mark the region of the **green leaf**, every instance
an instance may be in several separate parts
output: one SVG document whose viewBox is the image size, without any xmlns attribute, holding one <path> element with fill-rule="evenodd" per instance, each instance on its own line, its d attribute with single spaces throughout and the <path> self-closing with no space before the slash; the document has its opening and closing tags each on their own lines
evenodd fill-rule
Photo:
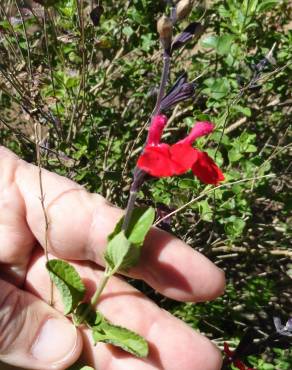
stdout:
<svg viewBox="0 0 292 370">
<path fill-rule="evenodd" d="M 216 79 L 212 78 L 206 79 L 203 83 L 209 87 L 207 89 L 203 89 L 203 92 L 206 93 L 216 100 L 220 100 L 228 94 L 230 90 L 230 86 L 229 81 L 225 78 Z"/>
<path fill-rule="evenodd" d="M 58 289 L 61 295 L 64 307 L 64 314 L 66 315 L 70 313 L 84 297 L 86 289 L 78 273 L 73 266 L 66 262 L 62 260 L 56 259 L 52 259 L 47 262 L 46 267 L 48 269 L 50 276 Z"/>
<path fill-rule="evenodd" d="M 273 8 L 278 4 L 279 4 L 279 0 L 265 0 L 267 1 L 263 1 L 258 5 L 257 10 L 259 12 L 263 12 L 269 10 Z"/>
<path fill-rule="evenodd" d="M 234 38 L 234 36 L 230 34 L 227 34 L 220 36 L 217 41 L 217 44 L 216 49 L 218 54 L 221 55 L 225 55 L 229 54 Z"/>
<path fill-rule="evenodd" d="M 201 45 L 206 48 L 214 48 L 214 50 L 217 46 L 218 42 L 218 37 L 214 35 L 209 35 L 211 36 L 208 36 L 201 41 Z"/>
<path fill-rule="evenodd" d="M 232 216 L 229 218 L 229 222 L 225 225 L 225 231 L 228 236 L 232 239 L 235 239 L 241 236 L 245 227 L 246 224 L 244 220 L 243 219 Z"/>
<path fill-rule="evenodd" d="M 151 207 L 147 209 L 145 208 L 136 208 L 133 212 L 127 232 L 127 237 L 133 244 L 142 245 L 146 236 L 152 225 L 155 217 L 155 210 Z"/>
<path fill-rule="evenodd" d="M 183 180 L 179 180 L 178 185 L 179 188 L 184 189 L 192 189 L 196 188 L 197 183 L 196 180 L 192 179 L 181 179 Z"/>
<path fill-rule="evenodd" d="M 236 148 L 232 148 L 228 153 L 228 157 L 230 162 L 235 162 L 239 161 L 242 157 L 242 155 L 238 149 Z"/>
<path fill-rule="evenodd" d="M 146 357 L 148 354 L 148 344 L 146 340 L 138 334 L 132 331 L 122 327 L 114 325 L 109 322 L 99 313 L 97 315 L 102 317 L 102 321 L 96 326 L 92 327 L 92 333 L 95 344 L 98 342 L 102 342 L 111 344 L 121 348 L 126 351 L 138 357 Z"/>
<path fill-rule="evenodd" d="M 117 270 L 121 268 L 124 264 L 125 257 L 126 257 L 129 251 L 131 244 L 129 240 L 125 237 L 124 231 L 120 231 L 120 232 L 109 240 L 106 251 L 104 257 L 107 263 L 110 267 L 113 270 Z"/>
<path fill-rule="evenodd" d="M 248 117 L 252 116 L 251 115 L 251 109 L 248 107 L 243 107 L 239 105 L 234 105 L 233 107 L 235 111 L 239 112 Z"/>
<path fill-rule="evenodd" d="M 208 222 L 211 222 L 213 218 L 213 212 L 210 206 L 209 205 L 207 200 L 203 200 L 197 203 L 199 210 L 201 219 Z"/>
<path fill-rule="evenodd" d="M 112 270 L 127 269 L 137 264 L 139 259 L 144 240 L 154 221 L 155 215 L 154 209 L 150 207 L 151 208 L 138 208 L 134 209 L 126 234 L 121 230 L 124 218 L 121 219 L 117 224 L 113 232 L 108 236 L 108 245 L 105 254 L 105 259 L 109 266 Z"/>
</svg>

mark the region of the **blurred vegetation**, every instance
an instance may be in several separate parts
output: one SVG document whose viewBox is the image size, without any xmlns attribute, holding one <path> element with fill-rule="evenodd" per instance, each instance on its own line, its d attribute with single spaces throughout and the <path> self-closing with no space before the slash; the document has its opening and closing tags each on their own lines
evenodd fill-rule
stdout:
<svg viewBox="0 0 292 370">
<path fill-rule="evenodd" d="M 273 316 L 279 316 L 284 321 L 291 317 L 292 251 L 289 247 L 291 218 L 290 177 L 291 167 L 289 125 L 291 121 L 292 27 L 291 2 L 283 0 L 218 0 L 205 3 L 196 1 L 191 17 L 177 28 L 181 29 L 191 21 L 199 21 L 206 27 L 203 36 L 174 54 L 170 79 L 173 83 L 183 69 L 198 84 L 193 100 L 183 104 L 168 114 L 172 117 L 163 139 L 171 143 L 183 137 L 196 120 L 210 120 L 216 124 L 216 130 L 210 137 L 198 139 L 197 146 L 209 152 L 224 171 L 228 182 L 250 179 L 212 191 L 175 214 L 171 221 L 171 231 L 211 259 L 226 272 L 227 288 L 223 296 L 210 303 L 183 304 L 161 297 L 140 281 L 135 284 L 159 304 L 211 338 L 221 349 L 224 340 L 236 345 L 247 325 L 256 328 L 265 335 L 273 331 Z M 104 10 L 98 25 L 94 26 L 90 16 L 93 2 L 84 0 L 52 1 L 0 1 L 0 142 L 28 161 L 35 162 L 35 130 L 41 130 L 41 166 L 81 183 L 90 191 L 98 192 L 120 207 L 125 207 L 133 169 L 146 137 L 146 124 L 153 108 L 153 92 L 159 83 L 161 70 L 161 54 L 156 32 L 156 21 L 165 9 L 164 1 L 137 0 L 129 1 L 102 1 Z M 205 187 L 190 174 L 178 177 L 156 180 L 145 184 L 137 202 L 175 210 L 200 195 Z M 292 353 L 281 349 L 268 349 L 261 358 L 253 357 L 250 362 L 259 370 L 291 369 Z M 273 55 L 259 73 L 256 67 L 273 47 Z"/>
</svg>

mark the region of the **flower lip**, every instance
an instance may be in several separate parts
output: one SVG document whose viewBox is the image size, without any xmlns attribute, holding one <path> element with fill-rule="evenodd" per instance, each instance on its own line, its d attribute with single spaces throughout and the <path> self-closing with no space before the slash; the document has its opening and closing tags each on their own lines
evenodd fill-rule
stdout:
<svg viewBox="0 0 292 370">
<path fill-rule="evenodd" d="M 149 128 L 149 131 L 147 140 L 146 145 L 159 145 L 163 130 L 167 122 L 168 118 L 164 115 L 157 115 L 152 118 L 151 124 Z"/>
<path fill-rule="evenodd" d="M 160 142 L 163 130 L 168 120 L 165 115 L 158 115 L 153 117 L 151 123 L 145 147 L 137 162 L 137 167 L 141 170 L 154 177 L 169 177 L 175 175 L 181 175 L 191 169 L 195 176 L 197 176 L 203 183 L 216 185 L 220 182 L 224 180 L 224 175 L 213 160 L 209 157 L 207 153 L 198 150 L 192 147 L 192 143 L 199 137 L 204 136 L 210 133 L 214 130 L 214 125 L 206 121 L 196 123 L 188 136 L 184 139 L 172 145 L 165 144 Z"/>
<path fill-rule="evenodd" d="M 214 126 L 211 122 L 205 121 L 198 121 L 200 122 L 196 122 L 196 123 L 187 137 L 179 141 L 180 143 L 184 143 L 193 144 L 193 143 L 197 138 L 208 135 L 209 134 L 214 131 Z"/>
<path fill-rule="evenodd" d="M 180 175 L 184 173 L 191 168 L 192 164 L 196 161 L 197 157 L 196 150 L 189 146 L 191 145 L 178 143 L 171 146 L 167 144 L 160 144 L 156 146 L 152 145 L 146 147 L 144 151 L 139 158 L 137 163 L 138 167 L 148 173 L 152 176 L 157 177 L 167 177 L 175 175 Z"/>
</svg>

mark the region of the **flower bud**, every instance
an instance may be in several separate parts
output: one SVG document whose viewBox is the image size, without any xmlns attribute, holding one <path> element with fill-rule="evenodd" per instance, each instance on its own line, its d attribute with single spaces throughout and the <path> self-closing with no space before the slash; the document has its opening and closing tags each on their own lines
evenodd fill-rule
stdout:
<svg viewBox="0 0 292 370">
<path fill-rule="evenodd" d="M 193 5 L 193 1 L 191 0 L 180 0 L 177 5 L 176 8 L 176 10 L 177 20 L 181 20 L 188 16 L 190 13 L 192 9 Z"/>
<path fill-rule="evenodd" d="M 171 20 L 166 15 L 162 15 L 164 16 L 160 17 L 157 23 L 157 31 L 160 37 L 161 42 L 164 48 L 168 48 L 170 45 L 172 37 L 172 32 L 173 24 Z"/>
</svg>

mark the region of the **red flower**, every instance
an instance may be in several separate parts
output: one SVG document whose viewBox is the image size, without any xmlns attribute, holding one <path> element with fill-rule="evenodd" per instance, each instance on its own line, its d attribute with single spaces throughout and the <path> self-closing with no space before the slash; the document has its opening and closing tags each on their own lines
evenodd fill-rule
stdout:
<svg viewBox="0 0 292 370">
<path fill-rule="evenodd" d="M 204 136 L 212 132 L 214 128 L 213 124 L 209 122 L 197 122 L 187 137 L 173 145 L 164 144 L 160 142 L 163 130 L 167 122 L 167 117 L 163 115 L 159 115 L 154 117 L 151 123 L 145 149 L 138 159 L 137 166 L 149 174 L 155 177 L 167 177 L 175 175 L 179 175 L 184 173 L 191 169 L 196 176 L 203 182 L 209 184 L 216 184 L 224 180 L 224 176 L 213 160 L 209 157 L 207 153 L 195 149 L 191 146 L 198 137 Z"/>
<path fill-rule="evenodd" d="M 224 344 L 224 352 L 226 356 L 227 363 L 231 364 L 231 363 L 240 370 L 257 370 L 255 369 L 246 367 L 244 363 L 238 358 L 235 358 L 235 351 L 231 351 L 227 343 L 225 341 Z"/>
<path fill-rule="evenodd" d="M 197 176 L 204 183 L 217 185 L 219 182 L 224 180 L 224 176 L 220 169 L 217 166 L 214 161 L 210 158 L 206 152 L 202 152 L 197 150 L 197 159 L 194 163 L 192 167 L 192 171 L 196 177 Z"/>
</svg>

